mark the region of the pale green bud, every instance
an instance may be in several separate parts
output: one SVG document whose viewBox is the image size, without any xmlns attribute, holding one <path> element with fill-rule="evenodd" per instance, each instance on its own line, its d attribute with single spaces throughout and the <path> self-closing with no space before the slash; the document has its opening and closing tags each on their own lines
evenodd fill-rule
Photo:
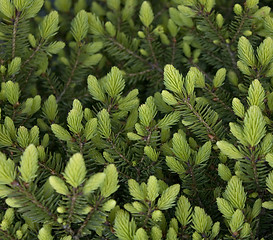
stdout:
<svg viewBox="0 0 273 240">
<path fill-rule="evenodd" d="M 62 207 L 58 207 L 57 210 L 58 213 L 65 213 L 66 211 L 66 209 L 65 208 L 61 206 Z"/>
<path fill-rule="evenodd" d="M 108 34 L 112 37 L 114 37 L 116 34 L 116 29 L 114 25 L 109 21 L 108 20 L 105 24 L 105 27 Z"/>
<path fill-rule="evenodd" d="M 243 11 L 243 9 L 241 5 L 239 4 L 235 4 L 233 9 L 235 14 L 237 15 L 241 15 Z"/>
<path fill-rule="evenodd" d="M 247 30 L 243 32 L 243 35 L 247 36 L 247 37 L 252 35 L 252 31 L 248 30 Z"/>
<path fill-rule="evenodd" d="M 217 26 L 220 28 L 222 28 L 222 27 L 224 23 L 224 19 L 222 15 L 223 14 L 218 13 L 220 14 L 217 14 L 216 19 Z"/>
<path fill-rule="evenodd" d="M 148 56 L 148 54 L 146 50 L 142 49 L 140 49 L 140 51 L 141 55 L 146 56 Z"/>
<path fill-rule="evenodd" d="M 127 136 L 130 140 L 135 141 L 143 139 L 142 138 L 142 137 L 132 132 L 128 132 L 130 133 L 127 133 Z"/>
<path fill-rule="evenodd" d="M 231 70 L 230 70 L 227 75 L 229 82 L 234 86 L 238 86 L 238 78 L 235 72 Z"/>
<path fill-rule="evenodd" d="M 138 31 L 138 36 L 143 39 L 146 37 L 143 31 Z"/>
<path fill-rule="evenodd" d="M 28 39 L 32 47 L 35 48 L 36 46 L 36 41 L 35 37 L 31 34 L 29 34 L 28 37 Z"/>
</svg>

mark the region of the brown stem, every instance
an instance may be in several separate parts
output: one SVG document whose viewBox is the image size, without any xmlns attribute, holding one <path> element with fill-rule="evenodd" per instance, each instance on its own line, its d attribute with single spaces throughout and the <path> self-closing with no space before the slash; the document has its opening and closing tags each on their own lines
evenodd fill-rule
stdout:
<svg viewBox="0 0 273 240">
<path fill-rule="evenodd" d="M 176 49 L 176 44 L 177 42 L 175 37 L 174 36 L 172 43 L 172 55 L 171 64 L 173 65 L 175 59 Z"/>
<path fill-rule="evenodd" d="M 82 232 L 87 225 L 92 216 L 97 209 L 98 211 L 98 208 L 103 200 L 105 198 L 101 197 L 100 197 L 98 201 L 96 201 L 96 203 L 94 207 L 92 209 L 88 214 L 80 228 L 78 229 L 77 233 L 74 237 L 74 240 L 79 240 L 81 236 Z"/>
<path fill-rule="evenodd" d="M 129 49 L 125 47 L 121 44 L 114 38 L 110 37 L 108 37 L 108 41 L 109 40 L 112 42 L 118 47 L 122 50 L 129 54 L 130 55 L 136 58 L 145 64 L 149 65 L 153 71 L 155 68 L 158 72 L 162 73 L 163 71 L 160 67 L 152 63 L 151 63 L 134 52 Z"/>
<path fill-rule="evenodd" d="M 183 99 L 184 102 L 187 106 L 193 113 L 204 126 L 206 128 L 208 135 L 211 140 L 216 141 L 220 140 L 219 138 L 214 131 L 207 123 L 203 118 L 194 108 L 191 104 L 188 99 Z"/>
<path fill-rule="evenodd" d="M 192 179 L 192 185 L 191 183 L 192 188 L 194 191 L 194 195 L 195 195 L 200 206 L 200 207 L 204 208 L 204 206 L 199 196 L 197 187 L 197 183 L 192 167 L 188 161 L 187 166 L 188 164 L 188 169 Z"/>
<path fill-rule="evenodd" d="M 19 20 L 21 12 L 19 11 L 18 11 L 15 18 L 14 23 L 12 37 L 12 58 L 16 57 L 15 56 L 16 46 L 16 37 L 18 25 L 19 24 Z"/>
<path fill-rule="evenodd" d="M 6 238 L 10 240 L 17 240 L 15 238 L 8 233 L 8 231 L 5 231 L 0 228 L 0 233 L 2 233 L 5 237 Z"/>
<path fill-rule="evenodd" d="M 50 78 L 49 77 L 47 73 L 43 73 L 45 74 L 40 75 L 46 79 L 50 86 L 50 87 L 52 90 L 55 96 L 57 96 L 57 91 L 54 87 L 52 83 Z"/>
<path fill-rule="evenodd" d="M 224 108 L 232 113 L 233 113 L 233 109 L 227 105 L 226 104 L 223 100 L 220 99 L 218 95 L 206 86 L 204 88 L 213 98 L 213 100 L 219 102 L 223 107 Z M 206 78 L 212 82 L 212 80 L 208 75 L 208 74 L 201 69 L 198 65 L 192 62 L 192 59 L 189 59 L 189 63 L 193 66 L 197 68 L 199 71 L 203 73 Z"/>
<path fill-rule="evenodd" d="M 35 50 L 34 50 L 31 56 L 27 59 L 25 61 L 21 66 L 21 68 L 22 68 L 31 61 L 40 49 L 42 45 L 42 43 L 41 41 Z"/>
<path fill-rule="evenodd" d="M 79 47 L 76 58 L 76 60 L 73 66 L 68 80 L 63 90 L 59 96 L 56 101 L 59 102 L 67 90 L 72 81 L 73 78 L 76 70 L 78 66 L 79 62 L 79 58 L 81 53 L 81 48 Z"/>
<path fill-rule="evenodd" d="M 158 61 L 155 55 L 155 54 L 152 44 L 152 40 L 151 42 L 152 38 L 148 28 L 146 28 L 147 35 L 147 39 L 148 43 L 152 56 L 153 57 L 154 65 L 158 67 L 159 65 L 158 66 Z"/>
<path fill-rule="evenodd" d="M 237 37 L 241 31 L 245 22 L 246 18 L 247 20 L 248 14 L 248 9 L 246 13 L 245 11 L 245 13 L 238 28 L 237 29 L 237 30 L 232 39 L 231 38 L 231 43 L 233 43 L 237 38 Z"/>
<path fill-rule="evenodd" d="M 255 183 L 256 185 L 257 191 L 260 195 L 261 191 L 261 190 L 259 182 L 257 167 L 255 160 L 255 156 L 252 152 L 251 157 L 251 165 L 253 170 Z"/>
</svg>

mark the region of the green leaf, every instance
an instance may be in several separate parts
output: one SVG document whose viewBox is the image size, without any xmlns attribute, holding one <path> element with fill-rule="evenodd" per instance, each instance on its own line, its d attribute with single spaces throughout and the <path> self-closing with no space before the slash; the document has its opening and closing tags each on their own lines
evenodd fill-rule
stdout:
<svg viewBox="0 0 273 240">
<path fill-rule="evenodd" d="M 49 44 L 51 45 L 47 46 L 46 51 L 51 54 L 57 54 L 65 47 L 65 43 L 61 41 L 56 41 L 51 43 Z"/>
<path fill-rule="evenodd" d="M 82 184 L 85 178 L 86 174 L 86 169 L 84 160 L 81 154 L 79 153 L 75 153 L 70 159 L 67 165 L 63 174 L 66 181 L 68 183 L 75 188 L 76 188 L 81 184 Z"/>
<path fill-rule="evenodd" d="M 32 144 L 28 146 L 24 152 L 22 157 L 21 158 L 19 170 L 21 174 L 21 178 L 24 182 L 29 183 L 35 179 L 37 170 L 38 170 L 38 152 L 36 148 L 33 144 Z"/>
<path fill-rule="evenodd" d="M 162 230 L 157 226 L 153 226 L 151 230 L 151 236 L 152 240 L 161 240 L 163 235 L 162 232 Z"/>
<path fill-rule="evenodd" d="M 251 212 L 251 218 L 253 219 L 259 216 L 260 212 L 261 214 L 262 201 L 261 199 L 257 199 L 254 204 Z"/>
<path fill-rule="evenodd" d="M 189 160 L 191 154 L 191 150 L 189 146 L 185 137 L 179 133 L 175 133 L 172 140 L 173 148 L 172 148 L 175 155 L 181 160 L 185 162 Z"/>
<path fill-rule="evenodd" d="M 86 12 L 87 11 L 81 10 L 72 21 L 71 26 L 71 31 L 73 36 L 77 43 L 83 40 L 86 36 L 88 32 L 89 27 L 88 20 L 88 16 Z"/>
<path fill-rule="evenodd" d="M 180 119 L 181 114 L 177 111 L 173 112 L 169 114 L 164 116 L 165 117 L 158 122 L 158 127 L 160 128 L 164 128 L 169 127 L 176 124 Z"/>
<path fill-rule="evenodd" d="M 231 219 L 229 223 L 230 228 L 232 233 L 238 232 L 242 227 L 245 219 L 244 215 L 242 211 L 243 210 L 237 209 L 234 214 L 233 214 Z"/>
<path fill-rule="evenodd" d="M 154 16 L 153 11 L 150 5 L 147 1 L 144 1 L 141 6 L 140 10 L 140 14 L 139 16 L 141 21 L 145 27 L 149 27 L 149 25 L 153 22 Z"/>
<path fill-rule="evenodd" d="M 5 198 L 13 192 L 13 190 L 5 185 L 2 185 L 1 182 L 1 176 L 0 179 L 0 198 Z M 1 162 L 0 165 L 1 167 Z M 0 173 L 1 175 L 1 171 Z"/>
<path fill-rule="evenodd" d="M 109 114 L 106 109 L 104 109 L 100 111 L 97 116 L 98 122 L 98 129 L 101 135 L 106 138 L 109 138 L 111 134 L 111 125 L 110 118 Z"/>
<path fill-rule="evenodd" d="M 203 209 L 199 207 L 195 207 L 194 210 L 194 214 L 193 212 L 192 219 L 193 227 L 197 232 L 201 234 L 207 232 L 211 229 L 212 225 L 212 221 L 210 217 L 205 213 L 204 209 Z"/>
<path fill-rule="evenodd" d="M 42 22 L 40 23 L 39 28 L 40 34 L 43 39 L 47 40 L 51 37 L 57 34 L 58 29 L 59 29 L 58 25 L 59 23 L 59 19 L 58 12 L 57 11 L 53 11 L 45 17 L 44 18 Z"/>
<path fill-rule="evenodd" d="M 185 196 L 181 196 L 178 201 L 177 204 L 175 215 L 180 223 L 181 223 L 183 227 L 188 225 L 190 223 L 192 210 L 191 205 L 187 198 Z"/>
<path fill-rule="evenodd" d="M 218 87 L 222 86 L 226 76 L 226 69 L 224 68 L 222 68 L 218 70 L 213 80 L 213 86 L 216 88 L 220 88 Z"/>
<path fill-rule="evenodd" d="M 208 160 L 211 153 L 211 146 L 212 146 L 210 141 L 206 142 L 198 151 L 197 156 L 196 154 L 195 164 L 198 165 L 203 163 L 207 161 Z"/>
<path fill-rule="evenodd" d="M 72 139 L 72 137 L 68 131 L 59 125 L 57 124 L 53 124 L 52 123 L 51 128 L 55 136 L 59 139 L 65 141 L 71 141 Z"/>
<path fill-rule="evenodd" d="M 21 12 L 23 10 L 27 8 L 28 7 L 30 7 L 31 1 L 27 0 L 13 0 L 13 3 L 16 9 Z"/>
<path fill-rule="evenodd" d="M 14 13 L 14 7 L 10 1 L 11 0 L 1 0 L 0 8 L 0 12 L 1 12 L 7 17 L 11 19 L 13 17 Z"/>
<path fill-rule="evenodd" d="M 134 220 L 132 219 L 130 222 L 130 214 L 123 210 L 119 210 L 116 214 L 114 228 L 116 237 L 121 240 L 133 240 L 136 230 L 136 224 Z"/>
<path fill-rule="evenodd" d="M 10 76 L 18 73 L 20 69 L 21 65 L 21 58 L 19 57 L 15 57 L 8 66 L 8 75 Z"/>
<path fill-rule="evenodd" d="M 55 176 L 50 176 L 49 178 L 49 182 L 53 189 L 58 193 L 64 195 L 68 195 L 69 193 L 69 191 L 63 180 Z"/>
<path fill-rule="evenodd" d="M 54 3 L 54 4 L 57 9 L 58 10 L 62 12 L 69 12 L 70 9 L 72 5 L 72 0 L 55 0 Z"/>
<path fill-rule="evenodd" d="M 94 99 L 99 101 L 104 102 L 106 97 L 102 88 L 98 81 L 94 76 L 90 75 L 88 77 L 88 88 L 89 92 L 92 96 Z"/>
<path fill-rule="evenodd" d="M 240 232 L 240 238 L 245 239 L 249 238 L 251 234 L 252 230 L 250 224 L 246 222 L 243 224 L 243 226 Z"/>
<path fill-rule="evenodd" d="M 245 146 L 249 145 L 248 144 L 246 140 L 245 139 L 243 130 L 241 126 L 235 123 L 229 123 L 231 133 L 239 140 L 239 142 Z"/>
<path fill-rule="evenodd" d="M 82 109 L 78 110 L 78 109 L 73 108 L 68 114 L 67 120 L 68 126 L 71 132 L 75 132 L 73 133 L 78 134 L 82 132 L 83 126 L 81 122 L 83 118 L 83 113 Z M 77 101 L 79 100 L 75 100 L 73 101 Z"/>
<path fill-rule="evenodd" d="M 266 183 L 267 189 L 272 195 L 273 193 L 273 171 L 271 171 L 266 179 Z"/>
<path fill-rule="evenodd" d="M 10 184 L 15 180 L 16 174 L 15 170 L 15 166 L 14 162 L 10 159 L 7 160 L 5 155 L 2 153 L 0 153 L 0 184 Z"/>
<path fill-rule="evenodd" d="M 182 93 L 183 91 L 183 84 L 182 75 L 179 74 L 179 71 L 174 68 L 173 65 L 166 65 L 164 69 L 164 84 L 167 89 L 176 93 Z"/>
<path fill-rule="evenodd" d="M 11 138 L 14 140 L 16 139 L 16 129 L 13 121 L 10 117 L 6 116 L 4 122 L 4 126 Z"/>
<path fill-rule="evenodd" d="M 103 211 L 110 212 L 116 205 L 116 201 L 112 199 L 109 200 L 105 203 L 103 204 L 102 209 Z"/>
<path fill-rule="evenodd" d="M 51 227 L 48 225 L 44 225 L 44 227 L 39 230 L 38 239 L 41 240 L 53 240 L 53 236 L 51 234 Z"/>
<path fill-rule="evenodd" d="M 155 152 L 157 151 L 150 146 L 145 146 L 144 148 L 144 152 L 149 158 L 150 159 L 153 161 L 157 161 L 157 160 L 159 156 L 160 152 Z"/>
<path fill-rule="evenodd" d="M 259 0 L 246 0 L 245 4 L 247 8 L 254 8 L 259 2 Z"/>
<path fill-rule="evenodd" d="M 94 14 L 93 13 L 89 13 L 88 16 L 88 20 L 90 29 L 92 33 L 92 34 L 97 35 L 99 36 L 104 34 L 104 28 L 98 17 Z"/>
<path fill-rule="evenodd" d="M 161 196 L 158 200 L 157 207 L 158 205 L 158 209 L 162 210 L 166 210 L 172 207 L 173 206 L 177 196 L 180 190 L 180 185 L 178 184 L 176 184 L 169 187 L 163 192 Z"/>
<path fill-rule="evenodd" d="M 232 144 L 225 141 L 219 141 L 216 143 L 218 147 L 224 155 L 225 155 L 232 159 L 240 159 L 244 158 L 244 155 Z"/>
<path fill-rule="evenodd" d="M 143 228 L 139 228 L 136 232 L 134 238 L 132 239 L 137 240 L 147 240 L 149 239 L 147 234 L 145 230 Z"/>
<path fill-rule="evenodd" d="M 273 210 L 273 201 L 266 201 L 262 203 L 262 207 L 270 210 Z"/>
<path fill-rule="evenodd" d="M 174 157 L 166 156 L 166 163 L 167 165 L 170 169 L 178 174 L 182 174 L 185 173 L 186 170 L 185 169 L 182 163 L 176 160 Z"/>
<path fill-rule="evenodd" d="M 259 107 L 263 110 L 265 108 L 264 104 L 265 96 L 265 92 L 260 82 L 256 79 L 251 83 L 251 84 L 248 91 L 248 102 L 250 106 L 251 106 L 255 105 Z"/>
<path fill-rule="evenodd" d="M 177 240 L 178 238 L 177 239 L 177 234 L 174 228 L 170 227 L 167 233 L 166 240 Z"/>
<path fill-rule="evenodd" d="M 84 195 L 87 195 L 91 193 L 97 189 L 101 186 L 106 176 L 105 173 L 99 173 L 95 174 L 88 179 L 85 183 L 83 190 Z"/>
<path fill-rule="evenodd" d="M 243 209 L 245 206 L 246 198 L 246 194 L 243 187 L 242 182 L 237 176 L 233 176 L 229 181 L 226 189 L 224 193 L 223 194 L 224 198 L 229 201 L 234 208 Z"/>
<path fill-rule="evenodd" d="M 232 175 L 230 169 L 225 165 L 221 163 L 222 164 L 218 164 L 218 175 L 225 181 L 229 181 L 231 179 Z"/>
<path fill-rule="evenodd" d="M 273 58 L 273 41 L 271 37 L 267 37 L 260 45 L 257 50 L 257 56 L 258 60 L 263 67 L 267 66 L 272 60 Z"/>
<path fill-rule="evenodd" d="M 233 98 L 232 105 L 233 110 L 235 114 L 236 115 L 241 118 L 244 118 L 245 113 L 245 109 L 244 106 L 238 98 Z"/>
<path fill-rule="evenodd" d="M 1 126 L 0 124 L 0 142 L 1 146 L 12 146 L 13 142 L 10 136 L 10 134 L 7 130 L 3 125 Z"/>
<path fill-rule="evenodd" d="M 249 146 L 256 146 L 266 134 L 266 130 L 265 127 L 266 123 L 263 115 L 259 107 L 255 106 L 251 106 L 247 112 L 245 117 L 244 120 L 244 129 L 243 127 L 244 136 L 245 140 L 251 145 Z"/>
<path fill-rule="evenodd" d="M 122 72 L 116 67 L 112 67 L 111 70 L 111 72 L 107 74 L 106 82 L 104 86 L 105 90 L 109 95 L 110 97 L 115 98 L 122 93 L 123 90 L 125 86 L 125 80 L 123 79 Z"/>
<path fill-rule="evenodd" d="M 147 187 L 147 199 L 152 202 L 158 197 L 159 193 L 159 188 L 158 181 L 155 176 L 150 176 L 148 180 Z"/>
<path fill-rule="evenodd" d="M 102 54 L 98 53 L 99 54 L 95 54 L 91 56 L 88 56 L 84 59 L 83 64 L 84 67 L 90 67 L 98 64 L 102 58 L 103 56 Z"/>
<path fill-rule="evenodd" d="M 145 197 L 145 192 L 143 191 L 142 190 L 140 186 L 134 179 L 130 179 L 129 181 L 128 179 L 128 184 L 130 193 L 132 197 L 136 200 L 144 201 Z"/>
<path fill-rule="evenodd" d="M 217 201 L 217 205 L 219 210 L 227 220 L 230 220 L 231 219 L 233 214 L 234 214 L 234 209 L 230 203 L 226 200 L 222 198 L 218 198 L 216 199 Z"/>
<path fill-rule="evenodd" d="M 120 0 L 107 0 L 106 3 L 107 1 L 107 6 L 111 9 L 115 11 L 118 11 L 120 7 Z"/>
<path fill-rule="evenodd" d="M 220 222 L 216 222 L 213 226 L 212 229 L 212 233 L 210 237 L 213 239 L 215 239 L 218 234 L 219 234 L 220 230 Z"/>
<path fill-rule="evenodd" d="M 162 98 L 164 101 L 165 102 L 169 105 L 176 105 L 178 103 L 174 96 L 169 92 L 165 90 L 163 90 L 161 94 L 162 96 Z"/>
<path fill-rule="evenodd" d="M 256 59 L 255 57 L 253 48 L 248 39 L 243 36 L 241 37 L 240 38 L 238 44 L 238 53 L 239 57 L 243 62 L 249 66 L 255 66 L 256 64 Z"/>
<path fill-rule="evenodd" d="M 31 1 L 30 6 L 24 10 L 23 15 L 25 19 L 27 19 L 35 17 L 37 14 L 41 9 L 44 3 L 44 0 L 34 0 L 36 1 Z"/>
<path fill-rule="evenodd" d="M 96 135 L 97 131 L 97 127 L 98 123 L 97 118 L 92 118 L 90 119 L 89 119 L 85 126 L 84 133 L 85 136 L 87 141 L 88 141 L 94 137 Z"/>
<path fill-rule="evenodd" d="M 18 83 L 14 83 L 11 81 L 9 81 L 5 83 L 5 88 L 4 86 L 5 94 L 5 95 L 10 104 L 14 105 L 17 104 L 20 96 L 20 92 L 19 85 Z"/>
<path fill-rule="evenodd" d="M 58 113 L 58 107 L 56 99 L 54 95 L 50 95 L 48 99 L 46 100 L 44 104 L 43 111 L 46 116 L 50 121 L 54 121 Z"/>
<path fill-rule="evenodd" d="M 104 171 L 104 172 L 106 175 L 104 181 L 101 186 L 101 195 L 106 198 L 107 197 L 109 197 L 112 193 L 116 192 L 119 186 L 118 183 L 118 173 L 116 168 L 113 164 L 109 164 L 111 165 L 108 165 Z"/>
</svg>

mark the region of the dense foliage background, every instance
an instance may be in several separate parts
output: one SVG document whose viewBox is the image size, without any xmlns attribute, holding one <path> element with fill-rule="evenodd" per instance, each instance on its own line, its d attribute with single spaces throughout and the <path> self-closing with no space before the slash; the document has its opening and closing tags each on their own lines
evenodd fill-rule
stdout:
<svg viewBox="0 0 273 240">
<path fill-rule="evenodd" d="M 102 0 L 98 1 L 78 0 L 0 0 L 0 76 L 1 80 L 0 103 L 0 239 L 9 240 L 14 239 L 65 240 L 94 239 L 151 240 L 168 239 L 273 239 L 272 225 L 273 221 L 273 134 L 273 17 L 271 0 L 226 1 L 222 0 L 154 0 L 150 1 L 134 0 Z"/>
</svg>

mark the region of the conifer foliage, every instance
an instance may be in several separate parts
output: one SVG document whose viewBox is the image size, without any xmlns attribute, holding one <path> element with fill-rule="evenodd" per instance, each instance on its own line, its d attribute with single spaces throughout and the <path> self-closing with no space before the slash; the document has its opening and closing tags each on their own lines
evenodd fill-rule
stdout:
<svg viewBox="0 0 273 240">
<path fill-rule="evenodd" d="M 191 239 L 195 240 L 240 239 L 273 239 L 273 15 L 269 0 L 226 1 L 222 0 L 95 0 L 0 0 L 0 215 L 0 240 L 83 240 L 87 239 L 156 240 Z"/>
</svg>

